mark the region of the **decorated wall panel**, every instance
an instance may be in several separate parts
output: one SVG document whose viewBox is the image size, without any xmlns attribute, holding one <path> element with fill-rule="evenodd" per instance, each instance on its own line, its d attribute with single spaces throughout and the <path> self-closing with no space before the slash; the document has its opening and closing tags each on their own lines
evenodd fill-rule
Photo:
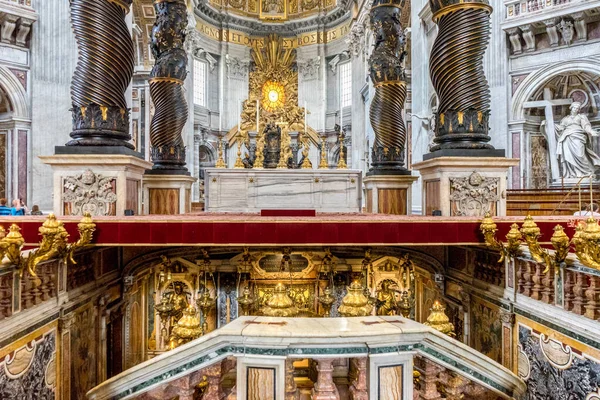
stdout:
<svg viewBox="0 0 600 400">
<path fill-rule="evenodd" d="M 39 400 L 51 400 L 57 398 L 57 361 L 58 357 L 57 348 L 57 323 L 52 323 L 20 339 L 16 342 L 0 350 L 0 399 Z"/>
<path fill-rule="evenodd" d="M 97 359 L 98 359 L 97 349 L 98 339 L 98 328 L 96 310 L 92 303 L 89 303 L 75 311 L 71 328 L 70 352 L 71 366 L 71 376 L 70 380 L 71 384 L 71 399 L 84 399 L 87 392 L 98 383 Z"/>
<path fill-rule="evenodd" d="M 600 351 L 544 326 L 517 315 L 517 328 L 515 334 L 518 340 L 516 373 L 527 383 L 526 400 L 595 400 L 600 399 Z"/>
<path fill-rule="evenodd" d="M 471 338 L 471 346 L 500 364 L 502 361 L 502 324 L 500 319 L 498 306 L 476 296 L 471 296 L 471 328 L 470 332 Z"/>
</svg>

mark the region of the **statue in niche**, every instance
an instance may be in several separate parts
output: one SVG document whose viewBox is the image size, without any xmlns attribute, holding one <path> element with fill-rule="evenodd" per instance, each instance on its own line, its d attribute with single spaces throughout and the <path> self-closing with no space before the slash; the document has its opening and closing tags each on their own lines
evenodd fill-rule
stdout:
<svg viewBox="0 0 600 400">
<path fill-rule="evenodd" d="M 168 296 L 168 300 L 173 306 L 172 322 L 172 326 L 176 324 L 182 316 L 184 311 L 189 305 L 188 292 L 184 291 L 184 287 L 183 283 L 179 282 L 174 282 L 174 291 L 170 292 Z"/>
<path fill-rule="evenodd" d="M 581 103 L 577 102 L 573 102 L 570 106 L 570 114 L 562 119 L 560 123 L 555 126 L 557 138 L 557 154 L 561 168 L 561 174 L 563 178 L 579 178 L 594 175 L 596 170 L 600 167 L 600 157 L 592 150 L 592 137 L 598 136 L 597 132 L 593 130 L 587 117 L 583 114 L 579 112 L 581 108 Z"/>
</svg>

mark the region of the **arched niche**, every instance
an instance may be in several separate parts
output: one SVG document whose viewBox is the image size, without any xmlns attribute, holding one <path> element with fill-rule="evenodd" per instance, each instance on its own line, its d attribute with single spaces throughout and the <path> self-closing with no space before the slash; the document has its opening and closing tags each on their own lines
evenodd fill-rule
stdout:
<svg viewBox="0 0 600 400">
<path fill-rule="evenodd" d="M 520 130 L 520 143 L 513 143 L 513 152 L 516 146 L 520 147 L 522 167 L 521 178 L 525 177 L 524 184 L 526 188 L 541 189 L 548 187 L 551 179 L 550 174 L 550 159 L 556 155 L 550 154 L 546 135 L 542 128 L 542 122 L 546 120 L 545 108 L 541 107 L 532 107 L 530 102 L 538 102 L 544 100 L 549 100 L 557 102 L 561 100 L 582 102 L 583 106 L 581 112 L 587 115 L 594 128 L 600 126 L 600 68 L 597 61 L 593 62 L 585 60 L 571 60 L 567 62 L 560 62 L 541 69 L 528 75 L 514 93 L 511 111 L 512 118 L 508 125 Z M 556 124 L 569 113 L 569 104 L 552 106 L 552 119 Z M 600 148 L 599 143 L 596 139 L 593 146 L 597 152 Z M 517 132 L 512 132 L 513 142 Z"/>
</svg>

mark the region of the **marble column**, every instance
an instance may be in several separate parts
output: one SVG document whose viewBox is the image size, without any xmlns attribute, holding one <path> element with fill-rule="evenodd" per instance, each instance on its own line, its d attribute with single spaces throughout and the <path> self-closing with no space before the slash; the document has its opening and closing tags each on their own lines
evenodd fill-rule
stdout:
<svg viewBox="0 0 600 400">
<path fill-rule="evenodd" d="M 294 366 L 293 364 L 294 360 L 288 358 L 285 362 L 285 400 L 299 400 L 299 394 L 294 378 Z"/>
<path fill-rule="evenodd" d="M 336 386 L 333 380 L 333 358 L 325 358 L 323 359 L 318 359 L 316 368 L 317 370 L 317 380 L 312 390 L 312 400 L 340 400 L 339 394 Z"/>
<path fill-rule="evenodd" d="M 221 383 L 222 369 L 221 362 L 213 365 L 202 370 L 202 375 L 206 376 L 209 383 L 208 389 L 204 395 L 202 399 L 205 400 L 220 400 L 222 397 Z"/>
<path fill-rule="evenodd" d="M 442 399 L 442 397 L 438 391 L 437 386 L 438 381 L 439 383 L 439 375 L 444 369 L 444 368 L 427 359 L 423 359 L 424 363 L 424 367 L 421 375 L 420 380 L 419 399 L 424 400 L 435 400 Z"/>
<path fill-rule="evenodd" d="M 350 366 L 352 373 L 352 381 L 350 385 L 350 400 L 369 400 L 367 378 L 367 357 L 361 357 L 359 358 L 354 358 L 350 359 Z"/>
</svg>

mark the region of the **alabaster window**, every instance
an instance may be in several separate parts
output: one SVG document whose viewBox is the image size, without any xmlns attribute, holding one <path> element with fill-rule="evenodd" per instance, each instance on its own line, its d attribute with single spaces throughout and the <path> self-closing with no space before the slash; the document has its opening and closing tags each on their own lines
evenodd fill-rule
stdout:
<svg viewBox="0 0 600 400">
<path fill-rule="evenodd" d="M 205 61 L 194 59 L 194 104 L 202 107 L 206 107 L 206 77 L 207 69 L 206 67 L 207 63 Z"/>
<path fill-rule="evenodd" d="M 346 62 L 339 65 L 340 91 L 341 107 L 347 107 L 351 106 L 352 87 L 351 64 L 350 62 Z"/>
</svg>

